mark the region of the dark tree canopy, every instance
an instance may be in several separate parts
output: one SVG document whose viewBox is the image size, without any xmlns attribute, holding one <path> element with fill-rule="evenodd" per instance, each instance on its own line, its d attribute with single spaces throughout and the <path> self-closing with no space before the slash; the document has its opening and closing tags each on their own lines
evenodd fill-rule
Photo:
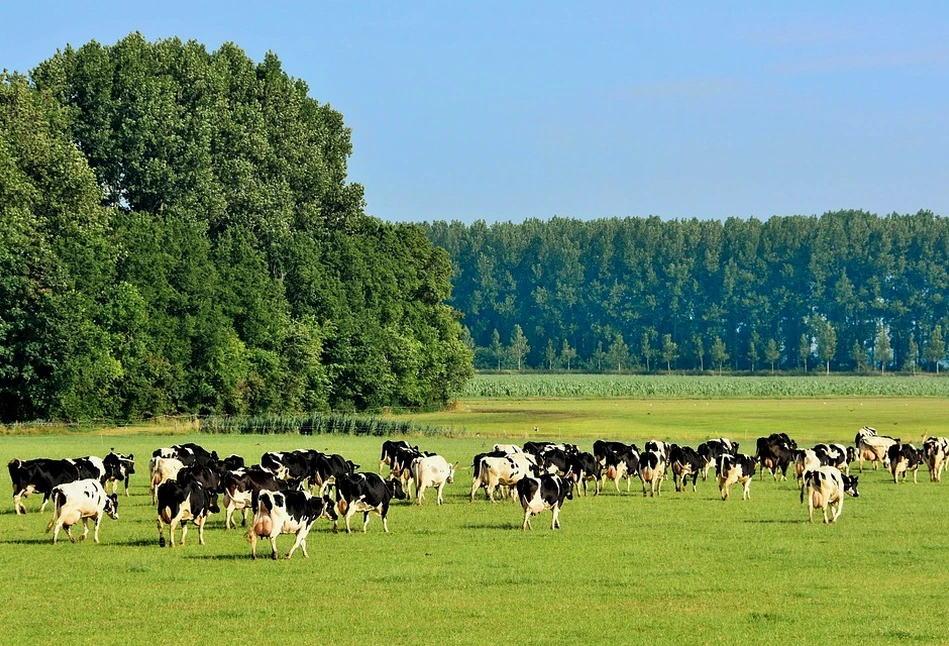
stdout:
<svg viewBox="0 0 949 646">
<path fill-rule="evenodd" d="M 92 42 L 77 49 L 68 47 L 37 67 L 28 78 L 4 75 L 0 81 L 0 394 L 2 419 L 133 417 L 179 412 L 226 413 L 437 406 L 447 401 L 471 375 L 471 352 L 461 339 L 457 313 L 449 306 L 451 266 L 447 253 L 431 244 L 420 227 L 385 223 L 364 213 L 363 188 L 346 180 L 351 134 L 338 111 L 309 97 L 306 84 L 287 75 L 273 53 L 257 64 L 231 43 L 209 53 L 201 44 L 173 39 L 151 42 L 136 33 L 109 47 Z"/>
<path fill-rule="evenodd" d="M 464 321 L 477 348 L 489 348 L 494 330 L 507 339 L 519 324 L 531 349 L 526 363 L 540 368 L 548 339 L 574 347 L 589 370 L 604 368 L 600 348 L 610 348 L 619 337 L 634 347 L 630 357 L 644 367 L 648 357 L 660 356 L 665 338 L 684 349 L 676 360 L 677 369 L 720 368 L 748 370 L 763 356 L 777 368 L 795 369 L 806 355 L 812 368 L 819 360 L 834 370 L 863 370 L 866 366 L 851 351 L 856 345 L 871 363 L 903 368 L 910 357 L 925 357 L 931 371 L 946 354 L 939 331 L 949 324 L 949 220 L 927 212 L 882 217 L 861 211 L 840 211 L 817 216 L 773 217 L 763 222 L 756 219 L 700 220 L 662 220 L 657 217 L 583 221 L 565 218 L 488 225 L 439 222 L 424 225 L 431 240 L 450 252 L 454 269 L 454 294 L 450 302 L 465 314 Z M 872 357 L 881 326 L 893 348 L 883 357 Z M 494 367 L 481 350 L 478 367 Z M 916 339 L 923 351 L 911 354 L 910 338 Z M 826 330 L 835 332 L 832 344 Z"/>
</svg>

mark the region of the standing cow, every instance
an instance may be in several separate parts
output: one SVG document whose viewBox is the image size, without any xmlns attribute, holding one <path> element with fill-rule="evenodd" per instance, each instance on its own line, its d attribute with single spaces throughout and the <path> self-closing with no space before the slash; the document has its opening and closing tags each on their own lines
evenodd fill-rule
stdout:
<svg viewBox="0 0 949 646">
<path fill-rule="evenodd" d="M 296 538 L 286 557 L 289 561 L 297 547 L 301 548 L 305 558 L 309 558 L 306 548 L 306 538 L 314 523 L 321 518 L 336 521 L 338 517 L 335 511 L 333 501 L 328 497 L 314 497 L 307 492 L 290 490 L 278 492 L 264 490 L 254 494 L 256 500 L 254 505 L 257 509 L 253 524 L 247 535 L 251 543 L 252 558 L 256 560 L 256 545 L 259 537 L 270 538 L 273 560 L 279 559 L 275 540 L 279 534 L 295 534 Z"/>
<path fill-rule="evenodd" d="M 437 488 L 437 504 L 441 505 L 443 501 L 443 492 L 445 485 L 453 483 L 454 473 L 457 463 L 451 464 L 444 458 L 438 455 L 434 455 L 421 458 L 413 462 L 412 471 L 415 484 L 417 505 L 421 506 L 424 498 L 424 493 L 427 488 Z"/>
<path fill-rule="evenodd" d="M 116 520 L 119 518 L 118 511 L 118 494 L 108 495 L 98 479 L 90 478 L 62 484 L 52 488 L 51 497 L 55 506 L 53 517 L 45 529 L 48 534 L 53 529 L 52 543 L 56 544 L 59 532 L 64 527 L 71 542 L 75 543 L 76 539 L 71 533 L 71 526 L 82 520 L 84 531 L 79 540 L 85 540 L 89 532 L 88 521 L 92 517 L 94 524 L 94 542 L 99 544 L 99 527 L 104 514 Z"/>
</svg>

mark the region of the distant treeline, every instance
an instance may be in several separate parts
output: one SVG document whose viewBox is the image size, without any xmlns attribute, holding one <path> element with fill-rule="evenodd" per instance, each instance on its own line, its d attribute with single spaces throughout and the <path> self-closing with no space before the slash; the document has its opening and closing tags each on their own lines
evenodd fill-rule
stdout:
<svg viewBox="0 0 949 646">
<path fill-rule="evenodd" d="M 363 188 L 345 178 L 352 143 L 340 113 L 308 96 L 307 84 L 288 76 L 273 53 L 257 64 L 231 43 L 209 53 L 201 44 L 174 39 L 150 42 L 136 33 L 109 47 L 94 42 L 59 52 L 26 75 L 0 74 L 0 420 L 134 418 L 178 413 L 229 414 L 438 406 L 448 400 L 471 375 L 471 352 L 462 342 L 456 313 L 444 302 L 450 294 L 451 260 L 428 241 L 419 226 L 389 224 L 364 214 Z"/>
<path fill-rule="evenodd" d="M 454 269 L 452 304 L 462 312 L 478 368 L 586 369 L 591 371 L 660 370 L 812 370 L 851 371 L 936 369 L 947 354 L 943 334 L 949 319 L 949 220 L 928 212 L 883 217 L 861 211 L 839 211 L 817 216 L 773 217 L 767 220 L 663 220 L 657 217 L 583 221 L 561 218 L 489 225 L 437 222 L 425 225 L 430 240 L 450 253 Z"/>
</svg>

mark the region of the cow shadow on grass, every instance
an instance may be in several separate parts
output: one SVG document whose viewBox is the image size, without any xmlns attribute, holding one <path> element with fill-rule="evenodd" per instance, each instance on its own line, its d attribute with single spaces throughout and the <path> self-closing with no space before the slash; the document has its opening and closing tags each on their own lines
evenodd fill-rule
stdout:
<svg viewBox="0 0 949 646">
<path fill-rule="evenodd" d="M 158 545 L 157 539 L 145 539 L 139 538 L 137 539 L 129 539 L 122 541 L 118 541 L 114 543 L 115 545 L 126 546 L 140 547 Z"/>
<path fill-rule="evenodd" d="M 252 560 L 249 551 L 248 553 L 234 554 L 193 554 L 185 555 L 184 558 L 189 559 L 216 561 L 225 561 Z M 263 560 L 265 559 L 258 553 L 258 560 Z M 271 560 L 268 552 L 265 558 L 267 560 Z"/>
<path fill-rule="evenodd" d="M 499 522 L 490 522 L 468 523 L 463 526 L 467 529 L 507 530 L 521 530 L 521 523 L 514 523 L 506 521 L 501 521 Z"/>
<path fill-rule="evenodd" d="M 49 538 L 21 538 L 19 539 L 12 539 L 0 540 L 0 544 L 37 545 L 44 544 L 51 545 L 53 539 Z M 68 536 L 65 542 L 69 542 Z"/>
<path fill-rule="evenodd" d="M 798 519 L 747 519 L 742 522 L 756 524 L 800 524 L 802 521 Z"/>
</svg>

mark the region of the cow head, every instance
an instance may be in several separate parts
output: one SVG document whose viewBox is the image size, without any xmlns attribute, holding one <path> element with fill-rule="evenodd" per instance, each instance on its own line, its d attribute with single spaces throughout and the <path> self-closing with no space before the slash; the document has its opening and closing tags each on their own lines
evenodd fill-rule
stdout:
<svg viewBox="0 0 949 646">
<path fill-rule="evenodd" d="M 111 518 L 117 521 L 119 517 L 118 510 L 118 498 L 117 494 L 112 494 L 107 496 L 104 508 L 105 513 Z"/>
<path fill-rule="evenodd" d="M 405 500 L 407 497 L 403 489 L 401 481 L 397 479 L 390 479 L 387 483 L 393 497 L 398 500 Z"/>
<path fill-rule="evenodd" d="M 220 509 L 218 503 L 218 494 L 208 492 L 208 509 L 209 513 L 220 513 Z"/>
<path fill-rule="evenodd" d="M 842 474 L 842 479 L 844 487 L 844 492 L 853 497 L 859 497 L 859 493 L 857 489 L 858 481 L 859 476 L 850 476 Z"/>
<path fill-rule="evenodd" d="M 455 463 L 449 465 L 449 470 L 448 475 L 446 481 L 449 484 L 453 484 L 455 471 L 459 463 L 455 461 Z"/>
</svg>

